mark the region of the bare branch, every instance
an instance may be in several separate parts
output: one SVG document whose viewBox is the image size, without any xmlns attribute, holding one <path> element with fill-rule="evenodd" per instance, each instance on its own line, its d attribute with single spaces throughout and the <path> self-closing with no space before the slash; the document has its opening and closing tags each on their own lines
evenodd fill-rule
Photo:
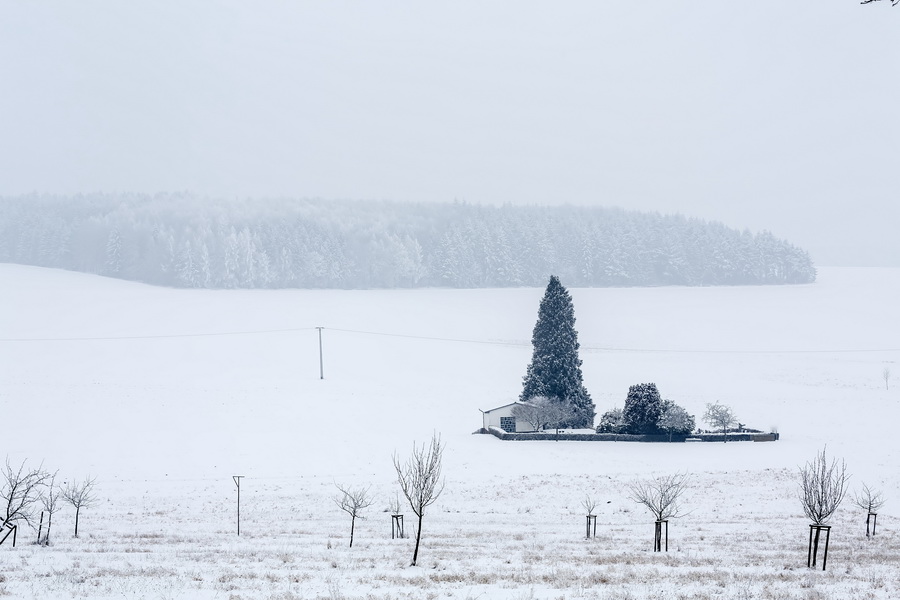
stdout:
<svg viewBox="0 0 900 600">
<path fill-rule="evenodd" d="M 869 513 L 877 513 L 880 508 L 884 505 L 885 501 L 882 492 L 871 489 L 863 482 L 861 492 L 854 494 L 853 500 L 856 505 Z"/>
<path fill-rule="evenodd" d="M 75 531 L 74 536 L 78 538 L 78 530 L 80 510 L 94 505 L 97 501 L 94 490 L 96 479 L 89 476 L 80 482 L 70 481 L 62 491 L 62 498 L 76 509 L 75 526 Z"/>
<path fill-rule="evenodd" d="M 52 516 L 57 513 L 60 507 L 59 503 L 62 493 L 62 488 L 56 484 L 57 471 L 50 475 L 50 479 L 40 494 L 40 499 L 43 509 L 48 515 L 46 534 L 38 542 L 44 545 L 49 545 L 52 523 Z"/>
<path fill-rule="evenodd" d="M 14 523 L 21 520 L 30 525 L 33 525 L 34 504 L 39 501 L 41 489 L 45 486 L 51 475 L 44 470 L 42 464 L 35 468 L 26 468 L 26 460 L 22 462 L 19 467 L 14 469 L 7 456 L 4 469 L 0 475 L 0 497 L 3 513 L 0 513 L 5 522 Z"/>
<path fill-rule="evenodd" d="M 390 499 L 389 504 L 389 511 L 394 515 L 400 514 L 402 507 L 399 497 L 399 494 L 395 494 L 394 498 Z"/>
<path fill-rule="evenodd" d="M 347 488 L 343 487 L 339 484 L 335 483 L 335 485 L 341 494 L 333 499 L 339 508 L 351 516 L 351 525 L 350 546 L 352 548 L 355 528 L 355 520 L 362 517 L 359 515 L 360 511 L 372 505 L 375 501 L 369 496 L 369 487 Z"/>
<path fill-rule="evenodd" d="M 586 515 L 592 515 L 594 510 L 597 505 L 597 501 L 589 495 L 586 495 L 582 501 L 582 505 L 586 511 Z"/>
<path fill-rule="evenodd" d="M 727 431 L 728 427 L 735 424 L 737 420 L 734 414 L 730 408 L 717 402 L 713 404 L 707 404 L 703 419 L 707 423 L 716 428 L 722 430 L 727 442 Z"/>
<path fill-rule="evenodd" d="M 851 476 L 846 472 L 846 465 L 843 460 L 838 463 L 836 459 L 829 462 L 826 458 L 826 453 L 824 448 L 814 459 L 799 469 L 800 479 L 800 487 L 799 498 L 803 507 L 804 513 L 815 525 L 821 525 L 827 522 L 842 502 L 846 493 L 847 482 Z"/>
<path fill-rule="evenodd" d="M 333 499 L 339 508 L 354 518 L 359 517 L 359 512 L 364 509 L 372 505 L 374 501 L 369 495 L 369 487 L 350 488 L 346 488 L 336 483 L 334 484 L 341 493 L 338 497 Z"/>
<path fill-rule="evenodd" d="M 403 465 L 395 453 L 393 462 L 402 492 L 408 501 L 414 514 L 418 517 L 418 523 L 415 548 L 411 565 L 415 566 L 421 537 L 422 522 L 426 507 L 434 503 L 443 491 L 445 483 L 441 475 L 443 446 L 438 435 L 434 435 L 429 445 L 424 444 L 420 447 L 413 445 L 413 451 L 411 456 Z"/>
<path fill-rule="evenodd" d="M 551 428 L 558 428 L 575 417 L 576 413 L 571 404 L 563 402 L 544 396 L 536 396 L 523 403 L 518 404 L 513 407 L 511 412 L 513 416 L 526 422 L 536 431 Z"/>
<path fill-rule="evenodd" d="M 424 445 L 420 447 L 414 445 L 412 454 L 405 464 L 401 465 L 397 456 L 392 457 L 402 492 L 408 501 L 414 514 L 419 517 L 423 516 L 426 507 L 434 503 L 440 495 L 444 487 L 444 482 L 441 476 L 443 447 L 438 436 L 434 436 L 429 446 Z"/>
<path fill-rule="evenodd" d="M 691 477 L 686 473 L 675 473 L 675 474 L 634 482 L 628 485 L 629 497 L 634 501 L 643 505 L 651 511 L 657 521 L 672 519 L 684 516 L 678 501 L 687 488 Z"/>
</svg>

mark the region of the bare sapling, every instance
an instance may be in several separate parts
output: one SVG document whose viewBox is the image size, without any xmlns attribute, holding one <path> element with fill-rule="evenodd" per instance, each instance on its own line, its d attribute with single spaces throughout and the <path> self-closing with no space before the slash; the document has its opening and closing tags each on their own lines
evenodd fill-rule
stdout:
<svg viewBox="0 0 900 600">
<path fill-rule="evenodd" d="M 402 509 L 402 505 L 399 496 L 399 494 L 395 494 L 395 496 L 389 500 L 389 512 L 393 515 L 400 514 Z"/>
<path fill-rule="evenodd" d="M 806 517 L 811 520 L 808 556 L 808 567 L 815 567 L 816 563 L 821 531 L 826 530 L 825 552 L 823 558 L 823 570 L 826 570 L 828 543 L 830 536 L 830 526 L 826 525 L 845 497 L 850 476 L 846 471 L 845 461 L 827 460 L 825 448 L 813 459 L 799 469 L 800 481 L 799 497 Z"/>
<path fill-rule="evenodd" d="M 889 390 L 889 384 L 891 375 L 891 371 L 889 367 L 885 367 L 883 370 L 882 375 L 883 378 L 885 383 L 886 390 Z"/>
<path fill-rule="evenodd" d="M 594 512 L 598 502 L 587 493 L 582 501 L 582 505 L 586 512 L 586 538 L 596 537 L 596 516 Z"/>
<path fill-rule="evenodd" d="M 392 534 L 391 539 L 396 539 L 394 537 L 405 538 L 404 525 L 403 521 L 402 506 L 400 499 L 399 494 L 395 494 L 394 498 L 389 500 L 389 509 L 391 516 L 391 524 Z"/>
<path fill-rule="evenodd" d="M 345 512 L 351 517 L 350 547 L 352 547 L 354 538 L 355 526 L 355 519 L 362 518 L 359 513 L 364 509 L 372 505 L 374 501 L 370 496 L 368 487 L 346 488 L 336 483 L 335 485 L 340 493 L 334 500 L 338 507 Z"/>
<path fill-rule="evenodd" d="M 3 470 L 0 474 L 0 499 L 2 503 L 0 516 L 5 524 L 14 525 L 21 520 L 33 527 L 34 517 L 34 505 L 39 502 L 42 490 L 51 476 L 43 468 L 42 464 L 34 468 L 28 468 L 24 460 L 17 468 L 13 468 L 7 456 Z"/>
<path fill-rule="evenodd" d="M 80 512 L 82 508 L 87 508 L 96 504 L 97 500 L 95 493 L 96 478 L 87 477 L 80 482 L 71 481 L 62 489 L 62 497 L 64 501 L 72 505 L 76 509 L 75 520 L 74 537 L 78 538 L 79 522 Z"/>
<path fill-rule="evenodd" d="M 399 457 L 395 454 L 393 458 L 393 463 L 396 470 L 401 491 L 409 503 L 412 511 L 417 518 L 416 541 L 411 565 L 416 566 L 422 531 L 422 523 L 426 508 L 435 502 L 443 491 L 445 483 L 442 477 L 442 456 L 444 448 L 438 435 L 434 435 L 429 444 L 424 444 L 420 447 L 414 444 L 412 453 L 405 463 L 401 463 Z"/>
<path fill-rule="evenodd" d="M 866 538 L 870 537 L 870 521 L 871 523 L 871 535 L 875 536 L 875 525 L 877 522 L 877 514 L 879 510 L 885 503 L 882 492 L 871 489 L 863 482 L 861 491 L 855 494 L 853 500 L 855 504 L 867 513 L 866 524 Z"/>
<path fill-rule="evenodd" d="M 40 494 L 40 501 L 43 508 L 43 513 L 47 513 L 47 520 L 46 533 L 42 536 L 40 527 L 38 534 L 38 544 L 49 546 L 53 515 L 60 509 L 60 501 L 62 494 L 62 489 L 56 482 L 57 473 L 55 471 L 51 476 L 45 487 Z"/>
<path fill-rule="evenodd" d="M 585 510 L 587 515 L 593 515 L 593 511 L 594 511 L 597 505 L 597 501 L 589 495 L 586 495 L 582 501 L 582 505 Z"/>
<path fill-rule="evenodd" d="M 628 485 L 629 497 L 634 501 L 645 506 L 655 517 L 655 527 L 654 552 L 662 551 L 663 543 L 662 529 L 664 523 L 666 528 L 666 551 L 668 538 L 668 520 L 684 516 L 679 503 L 681 497 L 688 487 L 690 477 L 688 473 L 676 473 L 650 479 L 637 481 Z"/>
</svg>

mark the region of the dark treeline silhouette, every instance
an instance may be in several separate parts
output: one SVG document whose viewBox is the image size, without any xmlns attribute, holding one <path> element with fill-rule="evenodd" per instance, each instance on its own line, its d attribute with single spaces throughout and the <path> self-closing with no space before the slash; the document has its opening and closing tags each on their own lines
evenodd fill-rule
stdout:
<svg viewBox="0 0 900 600">
<path fill-rule="evenodd" d="M 0 198 L 0 261 L 60 268 L 177 287 L 228 288 L 379 288 L 440 286 L 466 288 L 524 286 L 543 286 L 552 273 L 571 286 L 719 285 L 808 283 L 815 280 L 815 270 L 808 253 L 766 232 L 755 234 L 692 218 L 594 207 L 485 206 L 456 203 L 435 204 L 317 200 L 213 201 L 189 195 L 97 195 L 63 197 L 38 195 Z"/>
</svg>

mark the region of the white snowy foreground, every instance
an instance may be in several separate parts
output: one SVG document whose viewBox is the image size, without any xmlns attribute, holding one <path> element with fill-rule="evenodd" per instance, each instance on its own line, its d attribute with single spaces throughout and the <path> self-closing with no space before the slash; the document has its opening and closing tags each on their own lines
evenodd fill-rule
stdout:
<svg viewBox="0 0 900 600">
<path fill-rule="evenodd" d="M 32 545 L 36 534 L 23 528 L 16 548 L 0 545 L 0 594 L 13 598 L 388 599 L 826 598 L 900 598 L 900 445 L 896 442 L 900 419 L 900 269 L 821 269 L 817 284 L 779 287 L 572 289 L 586 383 L 600 413 L 623 403 L 629 384 L 655 381 L 662 394 L 700 417 L 707 402 L 727 403 L 745 425 L 782 434 L 778 443 L 681 444 L 509 442 L 471 433 L 481 426 L 480 412 L 516 399 L 525 372 L 541 289 L 340 291 L 199 291 L 166 289 L 76 273 L 0 264 L 0 457 L 59 471 L 62 480 L 96 475 L 101 503 L 81 513 L 80 538 L 73 539 L 73 510 L 55 515 L 50 547 Z M 806 569 L 808 524 L 797 501 L 797 467 L 827 445 L 828 455 L 846 459 L 854 491 L 864 482 L 887 496 L 874 540 L 865 540 L 865 515 L 848 501 L 835 516 L 826 572 Z M 413 539 L 390 539 L 389 501 L 397 489 L 391 460 L 435 432 L 446 442 L 444 493 L 426 515 L 418 566 L 410 567 Z M 684 517 L 670 524 L 669 553 L 652 553 L 652 515 L 628 499 L 624 485 L 637 478 L 682 470 L 693 474 Z M 335 484 L 369 485 L 377 500 L 357 525 L 354 548 L 348 548 L 350 519 L 334 505 Z M 584 494 L 600 499 L 597 539 L 584 539 Z M 241 537 L 236 536 L 236 489 L 231 475 L 241 475 Z M 323 327 L 325 380 L 320 380 L 317 327 Z M 889 391 L 881 374 L 892 369 Z"/>
</svg>

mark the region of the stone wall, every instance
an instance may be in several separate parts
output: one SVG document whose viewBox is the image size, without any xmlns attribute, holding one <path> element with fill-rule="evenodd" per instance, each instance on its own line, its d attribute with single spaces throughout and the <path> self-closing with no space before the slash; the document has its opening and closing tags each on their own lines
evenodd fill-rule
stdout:
<svg viewBox="0 0 900 600">
<path fill-rule="evenodd" d="M 623 442 L 670 442 L 669 435 L 645 435 L 598 433 L 563 433 L 557 434 L 553 431 L 529 433 L 508 433 L 497 427 L 490 427 L 488 431 L 480 430 L 484 433 L 489 433 L 505 441 L 590 441 Z M 748 441 L 775 441 L 779 439 L 779 433 L 736 433 L 727 435 L 727 442 Z M 723 442 L 723 434 L 698 434 L 689 436 L 679 435 L 673 435 L 671 439 L 672 443 L 689 441 L 702 442 Z"/>
</svg>

